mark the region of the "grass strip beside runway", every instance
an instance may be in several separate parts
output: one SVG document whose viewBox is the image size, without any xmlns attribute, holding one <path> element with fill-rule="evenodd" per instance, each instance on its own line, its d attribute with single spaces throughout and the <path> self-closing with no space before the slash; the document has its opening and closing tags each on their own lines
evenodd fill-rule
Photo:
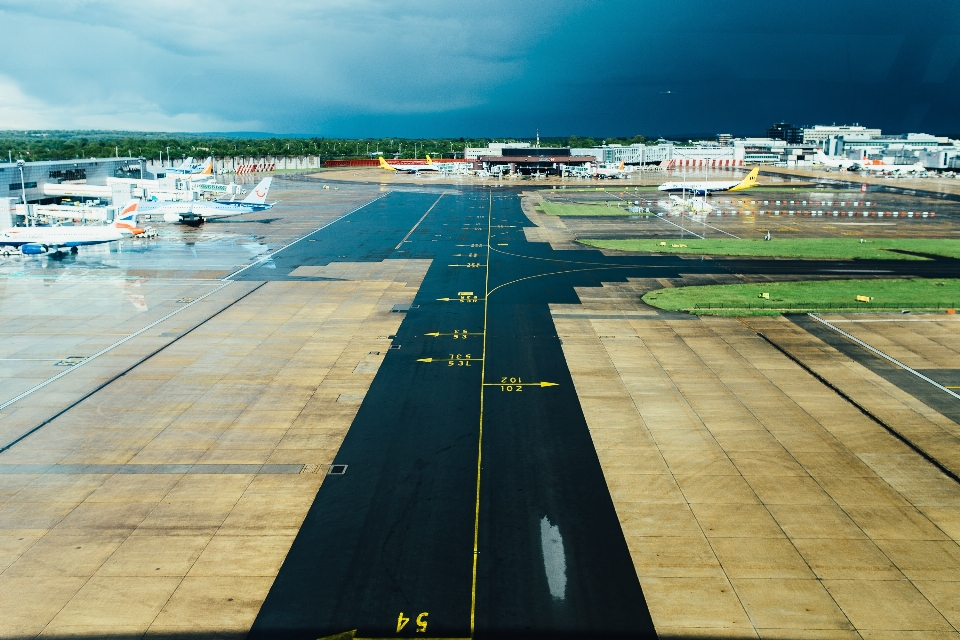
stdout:
<svg viewBox="0 0 960 640">
<path fill-rule="evenodd" d="M 743 316 L 776 315 L 787 312 L 798 312 L 922 310 L 932 310 L 954 308 L 960 304 L 960 280 L 954 279 L 861 279 L 695 286 L 663 289 L 649 292 L 642 297 L 643 301 L 657 308 L 673 311 L 687 311 L 698 314 Z M 857 301 L 857 296 L 873 298 L 869 301 Z"/>
<path fill-rule="evenodd" d="M 863 243 L 857 238 L 775 238 L 769 241 L 758 239 L 691 239 L 677 240 L 637 239 L 609 240 L 582 239 L 580 243 L 597 248 L 626 251 L 682 254 L 843 260 L 850 259 L 881 259 L 922 260 L 927 258 L 898 252 L 905 251 L 960 259 L 960 239 L 866 238 Z M 691 225 L 693 229 L 699 232 L 701 228 Z"/>
<path fill-rule="evenodd" d="M 628 203 L 622 203 L 619 207 L 615 204 L 607 205 L 609 201 L 594 203 L 563 204 L 545 201 L 537 204 L 546 215 L 563 216 L 576 216 L 580 217 L 589 216 L 598 216 L 602 217 L 611 216 L 649 216 L 655 214 L 640 212 L 631 212 L 627 209 Z"/>
</svg>

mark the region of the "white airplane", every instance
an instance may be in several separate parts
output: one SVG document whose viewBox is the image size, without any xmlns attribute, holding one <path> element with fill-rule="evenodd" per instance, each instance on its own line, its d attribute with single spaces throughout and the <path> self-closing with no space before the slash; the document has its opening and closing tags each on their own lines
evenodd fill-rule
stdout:
<svg viewBox="0 0 960 640">
<path fill-rule="evenodd" d="M 664 183 L 658 186 L 658 190 L 663 191 L 688 191 L 694 194 L 707 195 L 716 191 L 737 191 L 752 188 L 758 186 L 757 176 L 759 169 L 755 167 L 742 181 L 712 181 L 690 182 L 672 182 Z"/>
<path fill-rule="evenodd" d="M 177 167 L 170 167 L 163 169 L 167 177 L 178 176 L 186 176 L 213 175 L 213 163 L 211 158 L 202 163 L 193 163 L 193 158 L 189 157 L 182 164 Z"/>
<path fill-rule="evenodd" d="M 132 203 L 126 207 L 112 224 L 103 226 L 78 226 L 14 227 L 0 232 L 0 255 L 9 256 L 18 250 L 23 255 L 36 255 L 50 252 L 60 253 L 67 248 L 73 253 L 79 252 L 77 247 L 118 241 L 124 238 L 141 234 L 144 230 L 136 227 L 137 211 L 137 203 Z"/>
<path fill-rule="evenodd" d="M 277 203 L 266 203 L 266 198 L 272 178 L 268 177 L 261 181 L 251 192 L 247 197 L 239 201 L 223 201 L 209 202 L 205 201 L 167 202 L 145 203 L 140 206 L 140 212 L 150 214 L 162 214 L 164 222 L 180 222 L 194 226 L 198 226 L 208 220 L 225 218 L 270 209 Z"/>
<path fill-rule="evenodd" d="M 925 173 L 926 169 L 922 163 L 918 162 L 911 165 L 890 165 L 881 160 L 856 160 L 840 157 L 830 157 L 825 155 L 822 151 L 818 149 L 815 155 L 815 162 L 826 166 L 848 170 L 857 171 L 868 171 L 882 173 Z"/>
<path fill-rule="evenodd" d="M 625 169 L 625 162 L 623 160 L 618 167 L 614 168 L 607 166 L 598 166 L 593 172 L 593 176 L 600 178 L 626 178 L 628 173 Z"/>
<path fill-rule="evenodd" d="M 217 203 L 235 206 L 250 207 L 255 211 L 260 211 L 267 210 L 273 207 L 277 203 L 266 203 L 266 198 L 272 183 L 272 177 L 266 177 L 258 183 L 244 199 L 239 201 L 233 200 L 218 200 Z"/>
<path fill-rule="evenodd" d="M 392 165 L 386 162 L 382 156 L 379 157 L 379 164 L 380 168 L 397 172 L 402 172 L 412 174 L 417 174 L 423 171 L 438 171 L 439 169 L 434 165 L 432 160 L 429 155 L 426 155 L 426 164 L 404 165 Z"/>
</svg>

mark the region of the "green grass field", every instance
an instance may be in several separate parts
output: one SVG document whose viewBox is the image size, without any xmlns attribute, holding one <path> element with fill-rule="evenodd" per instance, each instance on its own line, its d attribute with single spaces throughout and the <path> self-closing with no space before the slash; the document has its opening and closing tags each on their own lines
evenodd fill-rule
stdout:
<svg viewBox="0 0 960 640">
<path fill-rule="evenodd" d="M 582 239 L 581 243 L 598 248 L 627 251 L 681 254 L 824 259 L 886 259 L 913 260 L 926 258 L 894 252 L 889 249 L 897 249 L 960 259 L 960 239 L 868 239 L 862 243 L 856 238 L 775 238 L 770 241 L 759 239 L 712 239 L 700 240 L 693 238 L 682 240 L 667 240 L 665 246 L 660 246 L 660 241 L 652 239 L 606 240 Z M 687 247 L 673 247 L 683 243 Z"/>
<path fill-rule="evenodd" d="M 783 312 L 835 311 L 885 311 L 905 309 L 926 310 L 960 307 L 960 280 L 902 279 L 871 279 L 867 280 L 841 280 L 695 286 L 655 290 L 643 296 L 644 303 L 666 310 L 715 315 L 778 315 Z M 857 295 L 872 297 L 871 302 L 857 302 Z M 760 296 L 765 293 L 769 294 L 769 300 Z"/>
<path fill-rule="evenodd" d="M 542 212 L 548 215 L 561 216 L 576 216 L 580 217 L 591 216 L 649 216 L 655 214 L 649 213 L 632 213 L 627 210 L 626 205 L 619 207 L 613 204 L 607 206 L 605 202 L 596 203 L 562 204 L 544 201 L 537 204 Z"/>
</svg>

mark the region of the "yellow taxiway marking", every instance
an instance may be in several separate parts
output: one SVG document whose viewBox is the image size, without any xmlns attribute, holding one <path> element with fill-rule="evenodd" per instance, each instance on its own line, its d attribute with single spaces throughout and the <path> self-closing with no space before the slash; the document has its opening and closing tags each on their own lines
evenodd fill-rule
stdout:
<svg viewBox="0 0 960 640">
<path fill-rule="evenodd" d="M 491 250 L 492 228 L 492 188 L 489 192 L 488 208 L 485 271 L 483 329 L 481 364 L 480 405 L 479 409 L 476 482 L 474 535 L 470 617 L 470 637 L 475 635 L 476 592 L 477 580 L 480 504 L 483 434 L 483 414 L 485 399 L 485 376 L 486 332 L 488 320 L 488 298 L 490 273 L 489 262 Z"/>
<path fill-rule="evenodd" d="M 946 388 L 951 389 L 956 389 L 960 388 L 960 386 L 952 386 L 946 385 Z"/>
</svg>

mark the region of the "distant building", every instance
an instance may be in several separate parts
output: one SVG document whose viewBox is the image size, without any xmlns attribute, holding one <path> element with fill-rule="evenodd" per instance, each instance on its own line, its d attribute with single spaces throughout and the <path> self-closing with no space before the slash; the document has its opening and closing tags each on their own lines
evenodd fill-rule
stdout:
<svg viewBox="0 0 960 640">
<path fill-rule="evenodd" d="M 494 156 L 503 155 L 503 149 L 506 147 L 517 149 L 518 148 L 531 148 L 531 143 L 511 142 L 491 142 L 488 147 L 476 148 L 467 147 L 464 151 L 464 158 L 468 160 L 473 160 L 475 161 L 484 156 Z"/>
<path fill-rule="evenodd" d="M 725 146 L 731 144 L 733 138 L 731 134 L 722 133 L 717 135 L 717 140 L 719 144 Z"/>
<path fill-rule="evenodd" d="M 835 155 L 841 155 L 852 159 L 881 158 L 886 162 L 896 164 L 911 164 L 918 161 L 929 162 L 930 168 L 937 168 L 941 163 L 935 160 L 937 152 L 955 150 L 954 142 L 948 138 L 919 133 L 909 133 L 897 136 L 841 136 L 831 141 Z M 925 152 L 933 155 L 924 156 Z"/>
<path fill-rule="evenodd" d="M 832 138 L 837 138 L 841 136 L 848 138 L 855 137 L 878 137 L 882 134 L 880 129 L 869 128 L 857 125 L 850 126 L 844 125 L 839 126 L 835 125 L 826 126 L 824 125 L 816 125 L 815 127 L 803 129 L 801 142 L 808 144 L 814 144 L 822 147 Z"/>
<path fill-rule="evenodd" d="M 483 156 L 479 158 L 482 168 L 494 175 L 512 174 L 517 175 L 560 175 L 571 169 L 582 168 L 589 168 L 595 160 L 595 156 L 571 156 L 568 149 L 564 149 L 565 154 L 555 155 L 541 155 L 537 152 L 545 149 L 535 148 L 529 148 L 527 155 L 513 154 L 506 154 L 490 156 Z"/>
<path fill-rule="evenodd" d="M 56 161 L 25 162 L 23 166 L 23 175 L 21 180 L 20 168 L 16 163 L 0 162 L 0 198 L 9 197 L 21 202 L 24 197 L 24 189 L 27 202 L 34 203 L 52 200 L 43 194 L 43 185 L 64 183 L 106 185 L 106 177 L 131 177 L 140 178 L 142 165 L 138 158 L 123 157 L 100 159 L 80 159 Z M 153 177 L 147 174 L 142 177 Z"/>
<path fill-rule="evenodd" d="M 789 144 L 802 144 L 804 136 L 804 129 L 800 127 L 796 127 L 788 123 L 776 123 L 766 130 L 766 137 L 772 139 L 781 140 Z"/>
</svg>

